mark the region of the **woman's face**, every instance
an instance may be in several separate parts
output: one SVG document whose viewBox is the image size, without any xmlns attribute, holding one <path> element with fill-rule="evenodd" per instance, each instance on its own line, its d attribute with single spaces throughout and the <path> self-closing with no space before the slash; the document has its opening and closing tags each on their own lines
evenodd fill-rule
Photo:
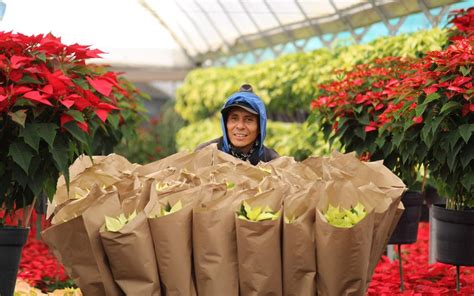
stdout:
<svg viewBox="0 0 474 296">
<path fill-rule="evenodd" d="M 227 133 L 229 140 L 233 146 L 245 153 L 248 153 L 256 140 L 259 133 L 258 128 L 258 115 L 253 114 L 239 107 L 235 107 L 230 110 L 228 114 L 226 125 Z"/>
</svg>

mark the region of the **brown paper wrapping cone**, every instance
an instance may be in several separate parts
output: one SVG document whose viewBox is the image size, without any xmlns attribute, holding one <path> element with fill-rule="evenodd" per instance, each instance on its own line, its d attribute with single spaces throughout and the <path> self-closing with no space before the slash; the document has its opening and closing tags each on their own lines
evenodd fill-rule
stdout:
<svg viewBox="0 0 474 296">
<path fill-rule="evenodd" d="M 165 295 L 170 296 L 186 295 L 193 296 L 197 295 L 195 285 L 192 262 L 192 205 L 189 205 L 176 212 L 169 215 L 157 218 L 149 218 L 148 220 L 154 245 L 156 258 L 158 265 L 159 274 L 162 282 L 162 289 Z"/>
<path fill-rule="evenodd" d="M 374 217 L 374 213 L 368 213 L 364 219 L 351 228 L 337 228 L 327 223 L 320 212 L 316 209 L 316 224 L 315 228 L 316 234 L 317 270 L 318 294 L 330 296 L 353 295 L 365 295 L 367 288 L 367 276 L 370 254 L 373 233 Z"/>
<path fill-rule="evenodd" d="M 198 211 L 193 213 L 193 239 L 194 261 L 197 289 L 199 295 L 219 296 L 220 295 L 238 296 L 239 292 L 238 279 L 237 252 L 235 236 L 234 213 L 230 205 L 213 211 Z"/>
<path fill-rule="evenodd" d="M 81 215 L 67 222 L 51 226 L 42 233 L 43 238 L 58 259 L 64 266 L 68 273 L 81 290 L 84 295 L 105 295 L 109 296 L 123 295 L 123 293 L 113 280 L 106 256 L 99 235 L 99 230 L 104 220 L 104 215 L 112 215 L 120 211 L 120 205 L 118 197 L 116 193 L 110 193 L 98 199 L 87 209 Z"/>
<path fill-rule="evenodd" d="M 241 295 L 282 295 L 282 266 L 281 253 L 281 227 L 282 219 L 281 215 L 276 221 L 263 221 L 253 222 L 240 219 L 234 214 L 235 219 L 239 268 L 239 283 Z M 284 195 L 288 189 L 287 185 L 268 190 L 246 200 L 252 208 L 258 206 L 263 208 L 268 206 L 275 212 L 282 209 L 282 200 Z"/>
<path fill-rule="evenodd" d="M 145 214 L 141 211 L 133 220 L 128 223 L 118 232 L 109 232 L 104 229 L 100 232 L 100 236 L 110 263 L 110 267 L 115 281 L 127 296 L 155 295 L 153 296 L 161 295 L 160 290 L 160 284 L 154 251 L 153 243 Z"/>
<path fill-rule="evenodd" d="M 316 256 L 314 236 L 314 225 L 315 221 L 313 208 L 305 213 L 296 221 L 290 224 L 284 223 L 283 226 L 283 295 L 292 296 L 316 295 Z"/>
<path fill-rule="evenodd" d="M 282 295 L 282 279 L 280 238 L 281 226 L 281 216 L 278 220 L 272 221 L 249 222 L 235 217 L 239 268 L 239 282 L 241 295 L 255 296 L 270 295 Z"/>
<path fill-rule="evenodd" d="M 294 194 L 285 197 L 284 202 L 284 215 L 287 217 L 295 217 L 294 221 L 290 223 L 283 222 L 283 295 L 317 295 L 316 276 L 316 253 L 314 225 L 315 223 L 315 204 L 324 187 L 324 182 L 315 182 L 309 187 Z"/>
</svg>

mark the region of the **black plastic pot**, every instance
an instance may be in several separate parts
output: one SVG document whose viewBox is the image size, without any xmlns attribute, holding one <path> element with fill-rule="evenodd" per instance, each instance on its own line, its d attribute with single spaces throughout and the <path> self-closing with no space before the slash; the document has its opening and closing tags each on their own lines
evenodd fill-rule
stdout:
<svg viewBox="0 0 474 296">
<path fill-rule="evenodd" d="M 444 208 L 442 205 L 433 205 L 432 209 L 433 213 L 433 220 L 435 232 L 434 236 L 435 252 L 437 261 L 449 264 L 461 266 L 474 266 L 474 209 L 469 210 L 459 211 Z"/>
<path fill-rule="evenodd" d="M 445 198 L 439 196 L 437 190 L 433 187 L 428 185 L 426 188 L 424 198 L 424 202 L 422 207 L 421 214 L 420 222 L 429 222 L 429 214 L 431 210 L 433 204 L 445 204 Z"/>
<path fill-rule="evenodd" d="M 410 244 L 416 242 L 418 230 L 418 226 L 421 214 L 421 209 L 423 202 L 423 198 L 421 193 L 412 191 L 406 191 L 402 197 L 401 201 L 404 205 L 405 209 L 391 237 L 390 236 L 389 244 Z"/>
<path fill-rule="evenodd" d="M 29 228 L 0 227 L 0 296 L 9 296 L 13 295 L 17 276 L 21 253 L 23 245 L 25 244 L 28 236 Z"/>
</svg>

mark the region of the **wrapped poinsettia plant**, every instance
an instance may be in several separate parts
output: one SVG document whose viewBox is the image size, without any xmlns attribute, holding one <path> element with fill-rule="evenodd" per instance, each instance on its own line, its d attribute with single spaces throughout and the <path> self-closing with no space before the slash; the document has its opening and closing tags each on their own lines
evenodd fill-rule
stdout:
<svg viewBox="0 0 474 296">
<path fill-rule="evenodd" d="M 31 36 L 8 32 L 0 32 L 0 210 L 0 225 L 4 224 L 6 218 L 17 210 L 33 203 L 36 199 L 46 195 L 52 197 L 55 193 L 58 176 L 62 173 L 67 181 L 69 177 L 68 168 L 77 156 L 84 154 L 88 155 L 110 153 L 115 145 L 123 139 L 132 137 L 135 129 L 142 117 L 142 95 L 129 82 L 102 66 L 85 63 L 89 58 L 99 58 L 102 51 L 78 44 L 68 45 L 63 44 L 60 39 L 50 34 Z"/>
</svg>

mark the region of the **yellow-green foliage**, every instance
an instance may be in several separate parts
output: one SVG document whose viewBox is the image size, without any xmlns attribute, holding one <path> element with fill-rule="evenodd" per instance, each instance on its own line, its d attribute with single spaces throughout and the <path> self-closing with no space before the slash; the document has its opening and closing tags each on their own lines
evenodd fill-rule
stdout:
<svg viewBox="0 0 474 296">
<path fill-rule="evenodd" d="M 178 89 L 176 109 L 184 119 L 193 122 L 207 118 L 216 113 L 222 106 L 226 97 L 235 92 L 243 82 L 253 84 L 255 91 L 265 103 L 269 112 L 289 112 L 300 109 L 309 110 L 310 101 L 318 94 L 314 86 L 335 78 L 334 69 L 349 68 L 361 63 L 366 63 L 374 59 L 389 56 L 415 56 L 428 51 L 440 49 L 447 39 L 447 30 L 433 29 L 427 31 L 423 31 L 391 37 L 380 38 L 368 44 L 339 47 L 332 49 L 320 49 L 307 53 L 299 53 L 282 56 L 274 60 L 268 61 L 253 65 L 238 66 L 231 68 L 208 68 L 194 70 L 187 76 L 182 86 Z"/>
<path fill-rule="evenodd" d="M 327 155 L 329 152 L 329 146 L 324 140 L 321 132 L 316 132 L 315 126 L 308 128 L 307 124 L 293 123 L 288 123 L 268 121 L 267 126 L 267 135 L 265 141 L 265 145 L 274 149 L 281 155 L 293 156 L 298 160 L 304 159 L 311 155 Z M 210 118 L 189 125 L 181 129 L 176 136 L 177 145 L 179 150 L 185 150 L 192 151 L 200 144 L 218 137 L 222 135 L 219 117 Z M 337 146 L 332 148 L 339 148 Z"/>
</svg>

